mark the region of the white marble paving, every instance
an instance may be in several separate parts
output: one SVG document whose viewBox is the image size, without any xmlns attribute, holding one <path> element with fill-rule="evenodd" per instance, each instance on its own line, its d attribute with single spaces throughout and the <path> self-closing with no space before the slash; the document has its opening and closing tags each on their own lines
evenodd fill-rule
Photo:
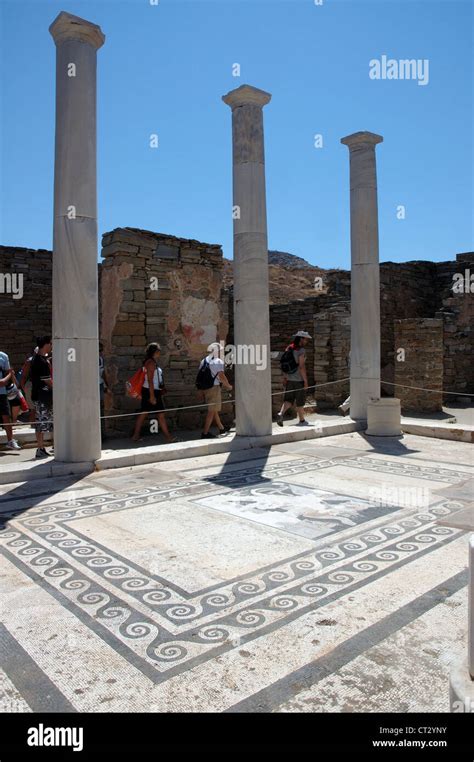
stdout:
<svg viewBox="0 0 474 762">
<path fill-rule="evenodd" d="M 2 620 L 9 633 L 64 699 L 80 711 L 223 711 L 264 693 L 271 705 L 251 711 L 301 711 L 290 702 L 301 691 L 292 687 L 292 675 L 318 659 L 329 658 L 338 646 L 436 588 L 465 568 L 467 537 L 449 524 L 450 517 L 465 507 L 467 502 L 438 491 L 462 484 L 466 473 L 453 462 L 433 461 L 430 450 L 423 459 L 363 450 L 352 446 L 351 434 L 334 439 L 315 456 L 300 443 L 254 453 L 259 457 L 241 457 L 245 453 L 221 454 L 187 461 L 188 469 L 159 465 L 90 475 L 74 483 L 50 484 L 50 492 L 7 501 L 21 510 L 9 517 L 0 538 L 2 556 Z M 386 483 L 401 490 L 414 485 L 432 492 L 429 505 L 376 504 L 370 499 L 369 488 Z M 2 701 L 7 711 L 28 711 L 7 656 L 3 656 L 6 685 Z M 434 619 L 441 628 L 444 616 L 453 644 L 462 643 L 466 633 L 456 608 L 440 603 L 444 615 Z M 343 684 L 317 711 L 339 711 L 346 701 Z M 443 650 L 444 667 L 438 669 L 434 645 L 431 668 L 440 680 L 457 648 Z M 359 711 L 370 680 L 353 694 L 354 711 Z M 406 694 L 391 691 L 396 712 L 406 705 Z M 428 706 L 429 700 L 416 693 L 408 711 Z M 273 684 L 281 680 L 288 687 L 273 697 Z M 374 685 L 380 677 L 380 664 L 373 671 Z M 461 590 L 455 595 L 466 604 L 466 593 Z M 392 678 L 399 667 L 389 663 Z M 406 659 L 399 668 L 409 670 Z"/>
</svg>

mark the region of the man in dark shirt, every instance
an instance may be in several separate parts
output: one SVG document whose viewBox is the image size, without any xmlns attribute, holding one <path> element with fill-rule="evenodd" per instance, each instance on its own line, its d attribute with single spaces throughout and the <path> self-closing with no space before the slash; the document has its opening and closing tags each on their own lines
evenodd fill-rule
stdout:
<svg viewBox="0 0 474 762">
<path fill-rule="evenodd" d="M 53 397 L 51 367 L 50 362 L 47 357 L 51 352 L 52 346 L 52 341 L 50 336 L 45 336 L 38 341 L 38 350 L 31 363 L 30 374 L 32 385 L 32 400 L 35 406 L 36 416 L 36 432 L 37 444 L 36 459 L 41 459 L 51 456 L 46 450 L 44 444 L 44 434 L 53 431 Z"/>
</svg>

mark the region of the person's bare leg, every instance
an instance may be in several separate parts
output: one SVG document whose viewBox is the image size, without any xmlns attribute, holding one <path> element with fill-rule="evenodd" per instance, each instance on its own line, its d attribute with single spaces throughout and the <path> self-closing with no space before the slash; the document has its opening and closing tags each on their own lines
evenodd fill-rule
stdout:
<svg viewBox="0 0 474 762">
<path fill-rule="evenodd" d="M 204 426 L 203 433 L 206 434 L 208 433 L 212 423 L 214 419 L 214 415 L 215 411 L 213 409 L 209 409 L 207 413 Z"/>
<path fill-rule="evenodd" d="M 136 420 L 134 431 L 132 438 L 132 441 L 138 441 L 143 423 L 147 417 L 148 413 L 144 412 L 139 415 Z"/>
<path fill-rule="evenodd" d="M 219 430 L 222 431 L 224 428 L 224 426 L 220 418 L 219 413 L 218 411 L 215 411 L 214 416 L 214 421 Z"/>
<path fill-rule="evenodd" d="M 305 408 L 303 407 L 298 407 L 296 408 L 300 423 L 305 421 Z"/>
<path fill-rule="evenodd" d="M 292 403 L 285 401 L 283 404 L 279 413 L 280 416 L 283 416 L 288 409 L 292 406 Z"/>
<path fill-rule="evenodd" d="M 37 431 L 36 435 L 37 443 L 37 448 L 40 449 L 44 449 L 44 436 L 43 432 Z"/>
<path fill-rule="evenodd" d="M 158 413 L 157 416 L 160 428 L 164 435 L 168 442 L 173 440 L 173 436 L 170 434 L 167 423 L 166 418 L 164 413 Z"/>
<path fill-rule="evenodd" d="M 7 416 L 2 416 L 3 426 L 6 432 L 8 441 L 12 441 L 11 440 L 13 436 L 12 426 L 10 422 L 10 418 Z"/>
</svg>

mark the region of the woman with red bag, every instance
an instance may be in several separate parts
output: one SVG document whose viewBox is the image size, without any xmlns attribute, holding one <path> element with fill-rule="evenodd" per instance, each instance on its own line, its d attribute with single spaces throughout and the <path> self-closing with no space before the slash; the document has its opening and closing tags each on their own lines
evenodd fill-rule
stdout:
<svg viewBox="0 0 474 762">
<path fill-rule="evenodd" d="M 164 385 L 163 372 L 158 364 L 161 350 L 160 345 L 154 342 L 149 344 L 146 350 L 143 367 L 144 375 L 143 385 L 141 391 L 141 413 L 137 417 L 132 441 L 140 441 L 140 434 L 142 426 L 149 413 L 156 412 L 160 428 L 164 435 L 167 442 L 170 443 L 178 440 L 170 434 L 163 411 L 165 407 L 163 397 L 166 392 Z"/>
</svg>

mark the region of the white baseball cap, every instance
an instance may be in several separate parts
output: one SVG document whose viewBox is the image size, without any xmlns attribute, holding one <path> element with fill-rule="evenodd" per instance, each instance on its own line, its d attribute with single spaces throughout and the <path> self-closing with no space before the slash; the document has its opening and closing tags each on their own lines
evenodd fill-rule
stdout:
<svg viewBox="0 0 474 762">
<path fill-rule="evenodd" d="M 308 332 L 301 330 L 294 334 L 293 338 L 299 337 L 304 338 L 310 339 L 312 338 Z"/>
</svg>

